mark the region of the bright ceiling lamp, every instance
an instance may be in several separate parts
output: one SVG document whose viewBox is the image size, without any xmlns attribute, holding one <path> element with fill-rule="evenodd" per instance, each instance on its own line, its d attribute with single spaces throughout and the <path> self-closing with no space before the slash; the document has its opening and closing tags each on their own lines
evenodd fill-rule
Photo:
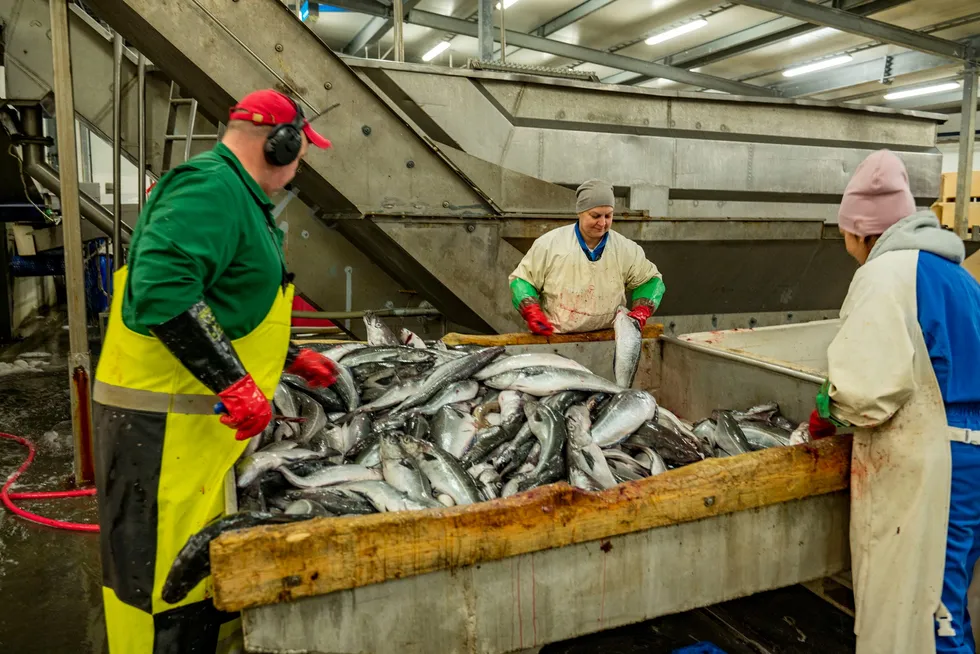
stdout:
<svg viewBox="0 0 980 654">
<path fill-rule="evenodd" d="M 825 27 L 801 34 L 790 39 L 790 44 L 797 44 L 812 41 L 832 34 L 839 33 L 839 30 L 828 27 Z"/>
<path fill-rule="evenodd" d="M 442 53 L 450 47 L 450 41 L 442 41 L 421 57 L 424 62 L 429 62 Z"/>
<path fill-rule="evenodd" d="M 703 27 L 709 23 L 704 19 L 697 19 L 674 28 L 647 38 L 645 42 L 648 45 L 655 45 L 694 31 Z"/>
<path fill-rule="evenodd" d="M 946 91 L 951 91 L 960 88 L 960 82 L 950 82 L 908 90 L 892 92 L 884 95 L 884 100 L 896 100 L 906 98 L 938 93 Z"/>
<path fill-rule="evenodd" d="M 505 9 L 510 7 L 517 2 L 519 1 L 517 0 L 504 0 L 503 4 Z M 498 2 L 495 8 L 498 10 L 502 9 L 501 8 L 501 4 L 502 3 Z"/>
<path fill-rule="evenodd" d="M 788 69 L 783 72 L 783 76 L 788 77 L 793 77 L 842 65 L 854 60 L 849 54 L 822 60 L 802 66 Z"/>
</svg>

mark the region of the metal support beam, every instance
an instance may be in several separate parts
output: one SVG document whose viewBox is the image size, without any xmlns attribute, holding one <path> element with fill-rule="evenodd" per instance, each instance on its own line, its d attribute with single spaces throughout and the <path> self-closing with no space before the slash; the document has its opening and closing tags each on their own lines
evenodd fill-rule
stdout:
<svg viewBox="0 0 980 654">
<path fill-rule="evenodd" d="M 961 44 L 951 41 L 887 23 L 856 15 L 846 11 L 822 6 L 803 0 L 734 0 L 739 4 L 779 14 L 818 25 L 830 27 L 882 42 L 889 43 L 915 50 L 934 54 L 954 60 L 966 60 L 968 55 L 966 48 Z"/>
<path fill-rule="evenodd" d="M 145 201 L 147 184 L 146 179 L 146 169 L 147 165 L 146 154 L 146 58 L 141 52 L 138 56 L 137 73 L 137 109 L 138 137 L 137 178 L 138 182 L 137 197 L 137 205 L 141 214 Z"/>
<path fill-rule="evenodd" d="M 794 18 L 781 17 L 691 48 L 673 55 L 663 61 L 671 65 L 690 69 L 703 66 L 749 52 L 811 32 L 819 28 L 816 24 L 800 23 Z M 876 0 L 855 7 L 849 11 L 858 16 L 868 16 L 909 2 L 911 0 Z M 652 78 L 644 76 L 638 77 L 630 75 L 613 76 L 602 81 L 610 83 L 622 83 L 639 84 Z"/>
<path fill-rule="evenodd" d="M 470 34 L 478 39 L 479 53 L 480 61 L 489 62 L 493 60 L 493 18 L 492 14 L 493 6 L 493 0 L 479 0 L 477 28 L 476 34 Z M 464 23 L 469 21 L 458 21 Z"/>
<path fill-rule="evenodd" d="M 50 0 L 51 33 L 55 86 L 57 131 L 59 150 L 67 155 L 59 158 L 59 163 L 62 186 L 61 202 L 64 239 L 65 272 L 70 344 L 69 366 L 74 444 L 74 473 L 76 484 L 86 484 L 95 481 L 92 442 L 91 394 L 91 365 L 88 344 L 78 180 L 78 168 L 75 144 L 75 120 L 68 20 L 68 0 Z"/>
<path fill-rule="evenodd" d="M 968 237 L 969 227 L 968 214 L 970 199 L 970 191 L 972 180 L 972 167 L 974 155 L 977 103 L 977 66 L 971 62 L 965 68 L 960 132 L 959 153 L 954 220 L 954 227 L 957 235 L 964 239 Z"/>
<path fill-rule="evenodd" d="M 771 86 L 785 96 L 792 97 L 807 96 L 881 80 L 886 58 L 879 58 L 829 70 L 817 72 Z M 894 78 L 952 64 L 948 59 L 934 55 L 917 52 L 906 52 L 891 56 L 890 76 Z M 965 48 L 980 48 L 980 36 L 975 36 L 960 42 Z"/>
<path fill-rule="evenodd" d="M 537 28 L 532 30 L 532 34 L 541 37 L 546 37 L 574 23 L 608 5 L 616 0 L 587 0 L 573 8 L 541 25 Z"/>
<path fill-rule="evenodd" d="M 766 88 L 682 69 L 629 57 L 508 30 L 506 36 L 508 44 L 575 60 L 590 62 L 605 66 L 627 70 L 655 77 L 660 77 L 699 87 L 715 89 L 738 95 L 775 96 L 776 92 Z M 416 10 L 409 15 L 408 22 L 433 29 L 479 38 L 477 24 L 464 20 Z"/>
<path fill-rule="evenodd" d="M 394 53 L 395 61 L 400 62 L 405 62 L 404 43 L 404 9 L 402 0 L 393 0 L 393 16 L 394 38 Z"/>
<path fill-rule="evenodd" d="M 113 40 L 113 77 L 112 100 L 113 123 L 112 146 L 112 168 L 113 190 L 112 210 L 113 216 L 112 250 L 113 260 L 113 270 L 117 270 L 122 267 L 121 208 L 122 204 L 121 199 L 122 194 L 121 181 L 121 143 L 122 85 L 121 76 L 123 53 L 123 39 L 121 33 L 115 32 Z M 54 3 L 59 0 L 49 0 Z"/>
<path fill-rule="evenodd" d="M 369 21 L 348 44 L 344 49 L 344 53 L 353 56 L 364 56 L 365 49 L 372 47 L 380 41 L 394 25 L 394 10 L 392 9 L 391 16 L 384 17 L 376 16 Z M 403 16 L 414 9 L 420 0 L 404 0 L 402 12 Z"/>
</svg>

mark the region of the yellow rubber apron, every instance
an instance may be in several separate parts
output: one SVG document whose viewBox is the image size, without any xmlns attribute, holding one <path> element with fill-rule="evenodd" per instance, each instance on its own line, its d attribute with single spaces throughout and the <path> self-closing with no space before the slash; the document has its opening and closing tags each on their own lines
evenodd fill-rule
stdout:
<svg viewBox="0 0 980 654">
<path fill-rule="evenodd" d="M 196 587 L 177 605 L 166 604 L 160 591 L 175 557 L 191 535 L 224 513 L 224 478 L 248 443 L 234 439 L 234 430 L 222 425 L 212 409 L 218 398 L 200 382 L 154 337 L 143 336 L 125 327 L 121 314 L 126 278 L 125 267 L 116 273 L 108 329 L 97 371 L 93 397 L 95 401 L 96 469 L 100 516 L 104 605 L 111 654 L 214 652 L 222 623 L 234 617 L 218 612 L 212 605 L 210 577 Z M 270 401 L 282 372 L 289 341 L 293 286 L 280 290 L 264 320 L 249 334 L 232 342 L 240 360 Z"/>
</svg>

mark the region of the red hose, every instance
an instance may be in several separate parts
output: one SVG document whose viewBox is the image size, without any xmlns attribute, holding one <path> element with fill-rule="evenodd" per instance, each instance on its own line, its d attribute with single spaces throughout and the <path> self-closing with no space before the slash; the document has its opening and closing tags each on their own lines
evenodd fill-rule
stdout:
<svg viewBox="0 0 980 654">
<path fill-rule="evenodd" d="M 63 521 L 47 518 L 19 508 L 13 504 L 12 499 L 51 499 L 90 496 L 95 494 L 95 489 L 83 489 L 68 491 L 36 492 L 10 493 L 9 488 L 29 466 L 33 462 L 36 450 L 34 445 L 31 441 L 9 433 L 0 432 L 0 438 L 11 440 L 15 441 L 28 448 L 29 453 L 25 461 L 7 480 L 0 491 L 0 499 L 10 512 L 24 519 L 36 523 L 55 528 L 73 531 L 98 533 L 99 525 Z"/>
</svg>

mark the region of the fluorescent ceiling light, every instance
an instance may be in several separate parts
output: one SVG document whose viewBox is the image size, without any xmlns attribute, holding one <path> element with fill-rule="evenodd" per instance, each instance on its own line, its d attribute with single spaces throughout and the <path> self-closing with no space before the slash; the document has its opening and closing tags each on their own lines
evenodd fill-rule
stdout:
<svg viewBox="0 0 980 654">
<path fill-rule="evenodd" d="M 849 54 L 822 60 L 802 66 L 788 69 L 783 72 L 783 76 L 788 77 L 793 77 L 838 66 L 854 60 Z"/>
<path fill-rule="evenodd" d="M 790 44 L 795 44 L 804 43 L 831 35 L 839 32 L 839 30 L 828 27 L 825 27 L 790 38 Z"/>
<path fill-rule="evenodd" d="M 519 0 L 504 0 L 504 9 L 509 8 Z M 499 1 L 496 5 L 496 9 L 499 10 L 501 9 L 501 4 Z"/>
<path fill-rule="evenodd" d="M 685 34 L 692 32 L 705 26 L 709 23 L 704 19 L 697 19 L 674 28 L 647 38 L 645 42 L 648 45 L 655 45 Z"/>
<path fill-rule="evenodd" d="M 450 47 L 450 41 L 443 41 L 439 43 L 429 51 L 423 55 L 422 59 L 424 62 L 428 62 L 432 60 Z"/>
<path fill-rule="evenodd" d="M 960 86 L 960 82 L 950 82 L 914 89 L 893 92 L 884 95 L 884 100 L 894 100 L 931 94 L 958 89 Z"/>
</svg>

